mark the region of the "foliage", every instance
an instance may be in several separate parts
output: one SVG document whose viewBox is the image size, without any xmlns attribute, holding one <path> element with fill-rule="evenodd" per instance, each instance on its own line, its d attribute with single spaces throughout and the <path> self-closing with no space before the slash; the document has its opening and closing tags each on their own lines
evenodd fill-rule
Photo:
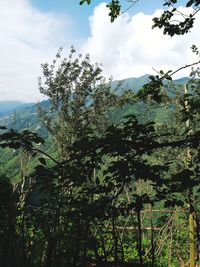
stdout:
<svg viewBox="0 0 200 267">
<path fill-rule="evenodd" d="M 43 79 L 40 77 L 39 84 L 40 92 L 49 98 L 51 105 L 51 112 L 50 116 L 47 109 L 47 111 L 39 107 L 39 111 L 44 124 L 55 139 L 56 141 L 56 145 L 60 151 L 60 155 L 62 158 L 67 157 L 67 147 L 69 146 L 78 138 L 85 135 L 89 131 L 95 131 L 98 135 L 108 124 L 108 118 L 106 114 L 109 108 L 115 104 L 116 106 L 120 97 L 117 96 L 111 88 L 111 84 L 105 82 L 105 78 L 101 74 L 102 70 L 98 64 L 91 65 L 89 55 L 85 55 L 84 59 L 80 53 L 75 59 L 74 56 L 76 50 L 72 47 L 68 58 L 61 59 L 61 51 L 59 51 L 52 65 L 46 64 L 42 64 L 43 72 Z"/>
<path fill-rule="evenodd" d="M 49 168 L 43 158 L 39 157 L 38 164 L 32 177 L 32 182 L 23 200 L 18 195 L 18 204 L 17 213 L 13 218 L 16 228 L 15 239 L 9 242 L 21 242 L 23 250 L 18 253 L 20 261 L 16 261 L 16 266 L 20 266 L 21 262 L 26 261 L 29 266 L 45 265 L 52 266 L 83 266 L 88 256 L 100 260 L 123 260 L 126 254 L 126 259 L 143 262 L 144 258 L 148 262 L 142 255 L 151 246 L 148 240 L 142 239 L 140 225 L 139 232 L 130 237 L 130 234 L 120 239 L 116 229 L 125 223 L 129 216 L 134 217 L 134 224 L 138 226 L 141 222 L 141 212 L 146 205 L 154 205 L 161 200 L 165 199 L 165 205 L 175 206 L 180 204 L 178 199 L 174 198 L 174 194 L 184 192 L 188 187 L 187 181 L 188 171 L 183 171 L 171 176 L 170 164 L 156 163 L 149 160 L 156 151 L 163 150 L 168 147 L 176 147 L 177 143 L 184 147 L 189 144 L 187 139 L 168 141 L 168 136 L 164 133 L 158 134 L 153 123 L 140 124 L 135 116 L 130 116 L 117 126 L 109 126 L 103 136 L 95 136 L 89 133 L 79 140 L 75 141 L 70 148 L 70 157 L 62 162 L 54 162 L 54 166 Z M 11 132 L 2 134 L 3 144 L 12 148 L 17 146 L 27 150 L 32 153 L 38 151 L 33 147 L 33 142 L 42 140 L 35 135 L 26 133 L 26 142 L 24 142 L 24 133 Z M 137 191 L 136 183 L 148 183 L 156 191 Z M 185 174 L 186 188 L 177 191 L 177 182 L 181 182 Z M 131 251 L 128 245 L 130 239 L 137 245 Z M 172 190 L 173 180 L 176 186 Z M 188 186 L 196 186 L 196 183 Z M 73 240 L 70 244 L 67 240 Z M 129 195 L 127 202 L 127 191 Z"/>
<path fill-rule="evenodd" d="M 137 116 L 129 115 L 115 125 L 109 125 L 103 134 L 97 134 L 92 130 L 95 124 L 90 124 L 84 134 L 68 145 L 68 157 L 58 160 L 39 149 L 34 145 L 44 141 L 36 134 L 26 130 L 19 132 L 1 127 L 1 147 L 25 151 L 38 161 L 32 174 L 26 174 L 26 156 L 21 155 L 23 160 L 21 181 L 15 188 L 6 177 L 6 184 L 2 181 L 2 198 L 11 200 L 2 204 L 2 217 L 1 226 L 4 230 L 1 246 L 11 250 L 12 254 L 2 264 L 11 266 L 13 258 L 16 267 L 25 263 L 29 266 L 85 266 L 87 259 L 94 259 L 100 261 L 131 261 L 150 264 L 154 266 L 166 266 L 169 254 L 175 267 L 180 259 L 185 261 L 188 255 L 180 255 L 181 250 L 186 241 L 186 233 L 179 229 L 177 225 L 182 223 L 186 224 L 186 217 L 182 218 L 182 213 L 176 212 L 178 206 L 185 209 L 189 203 L 189 190 L 193 190 L 195 213 L 199 216 L 198 202 L 199 180 L 199 134 L 198 81 L 194 80 L 187 93 L 177 89 L 177 95 L 172 98 L 168 97 L 164 99 L 166 105 L 172 104 L 178 108 L 171 109 L 173 117 L 168 124 L 157 125 L 152 121 L 139 121 Z M 162 217 L 149 212 L 153 218 L 144 217 L 143 212 L 148 207 L 162 209 L 175 209 L 173 216 Z M 193 164 L 189 167 L 186 156 L 188 148 L 193 151 Z M 191 134 L 185 126 L 188 119 L 195 130 Z M 157 99 L 163 105 L 163 98 L 159 99 L 153 98 L 155 104 Z M 161 229 L 157 235 L 153 229 L 157 227 Z M 149 228 L 151 223 L 150 231 L 144 232 L 143 227 Z M 136 230 L 132 232 L 126 229 L 132 227 Z M 51 165 L 47 164 L 47 159 L 52 160 Z M 161 243 L 163 238 L 167 240 L 166 244 Z M 168 244 L 175 250 L 173 254 Z M 15 245 L 20 243 L 20 248 Z M 187 108 L 184 107 L 187 100 Z M 180 159 L 176 158 L 179 153 Z M 140 101 L 140 90 L 138 96 Z"/>
<path fill-rule="evenodd" d="M 20 132 L 1 127 L 0 144 L 1 149 L 15 149 L 20 154 L 20 183 L 13 185 L 6 175 L 1 175 L 0 184 L 1 215 L 0 226 L 0 264 L 7 267 L 35 266 L 90 266 L 92 260 L 101 266 L 114 262 L 118 267 L 120 262 L 130 261 L 134 266 L 147 264 L 153 266 L 176 266 L 188 258 L 186 241 L 189 233 L 191 267 L 198 261 L 198 249 L 194 245 L 200 241 L 199 226 L 199 175 L 200 171 L 199 158 L 199 80 L 195 79 L 200 70 L 192 70 L 193 81 L 184 91 L 178 90 L 174 98 L 165 89 L 164 79 L 171 81 L 171 75 L 178 71 L 164 73 L 160 70 L 159 75 L 150 77 L 150 82 L 136 94 L 127 93 L 121 97 L 114 94 L 109 83 L 105 83 L 98 64 L 92 66 L 88 55 L 84 58 L 80 55 L 74 59 L 75 50 L 72 48 L 68 58 L 61 60 L 59 52 L 51 65 L 43 63 L 43 78 L 39 82 L 41 92 L 48 97 L 51 103 L 51 114 L 40 108 L 40 112 L 43 122 L 56 141 L 59 154 L 56 158 L 38 148 L 38 144 L 43 143 L 43 139 L 36 134 L 26 129 Z M 157 124 L 153 121 L 141 120 L 134 114 L 130 114 L 114 125 L 107 116 L 119 108 L 137 102 L 152 107 L 170 107 L 169 121 Z M 193 25 L 194 17 L 198 11 L 199 1 L 186 2 L 187 7 L 193 6 L 194 12 L 182 22 L 174 25 L 171 21 L 178 9 L 167 10 L 159 19 L 154 19 L 155 26 L 164 28 L 164 33 L 171 35 L 187 33 Z M 112 22 L 120 15 L 120 1 L 111 1 L 108 5 Z M 32 156 L 37 163 L 31 174 L 26 170 Z M 179 1 L 164 1 L 167 7 L 175 5 Z M 188 217 L 190 227 L 187 233 L 180 225 L 186 226 Z M 193 45 L 193 52 L 199 55 L 198 49 Z M 83 0 L 81 4 L 92 2 Z M 193 254 L 196 249 L 197 258 Z"/>
<path fill-rule="evenodd" d="M 171 36 L 178 35 L 182 35 L 188 33 L 189 30 L 193 27 L 195 19 L 196 14 L 199 12 L 200 2 L 199 0 L 189 0 L 185 1 L 185 7 L 187 8 L 191 8 L 192 6 L 193 11 L 188 11 L 190 12 L 189 14 L 185 14 L 181 12 L 180 12 L 176 6 L 180 1 L 176 0 L 164 0 L 163 7 L 167 6 L 169 10 L 165 10 L 161 16 L 159 18 L 157 17 L 153 19 L 154 25 L 153 27 L 164 28 L 163 33 Z M 119 17 L 122 11 L 121 4 L 124 1 L 116 0 L 112 0 L 107 6 L 110 10 L 109 15 L 112 23 L 118 17 Z M 85 0 L 83 0 L 79 2 L 82 6 L 85 2 L 90 5 L 91 1 Z M 129 7 L 131 7 L 139 1 L 135 0 L 131 0 L 133 1 L 129 1 L 131 6 Z M 179 22 L 177 19 L 181 14 L 181 19 Z"/>
</svg>

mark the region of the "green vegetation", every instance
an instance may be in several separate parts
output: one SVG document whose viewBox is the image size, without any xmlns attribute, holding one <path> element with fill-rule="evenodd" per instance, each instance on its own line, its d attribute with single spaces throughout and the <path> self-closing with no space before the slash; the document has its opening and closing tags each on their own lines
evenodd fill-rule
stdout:
<svg viewBox="0 0 200 267">
<path fill-rule="evenodd" d="M 105 83 L 101 75 L 101 70 L 98 65 L 94 66 L 90 64 L 89 57 L 75 59 L 73 49 L 68 58 L 62 60 L 59 53 L 53 66 L 43 65 L 44 77 L 40 84 L 40 90 L 49 96 L 49 100 L 38 107 L 29 107 L 19 112 L 10 120 L 2 117 L 2 121 L 17 130 L 8 130 L 3 126 L 0 141 L 2 159 L 1 166 L 1 230 L 1 266 L 86 266 L 98 261 L 101 267 L 109 262 L 120 262 L 151 266 L 176 266 L 188 261 L 189 254 L 198 261 L 198 249 L 199 235 L 198 231 L 199 211 L 198 203 L 199 195 L 199 114 L 199 80 L 188 81 L 188 86 L 183 90 L 184 85 L 162 83 L 160 101 L 154 101 L 155 94 L 145 99 L 145 84 L 141 90 L 127 87 L 128 81 L 123 92 L 121 83 Z M 42 134 L 43 138 L 32 132 L 33 128 Z M 23 122 L 30 118 L 29 125 Z M 196 233 L 190 232 L 189 225 Z"/>
<path fill-rule="evenodd" d="M 200 106 L 199 69 L 192 69 L 191 80 L 183 79 L 183 84 L 173 84 L 171 75 L 178 71 L 164 73 L 160 71 L 158 75 L 149 77 L 149 81 L 144 85 L 128 79 L 124 84 L 108 82 L 101 75 L 102 70 L 98 64 L 91 65 L 89 55 L 74 57 L 75 51 L 73 47 L 68 57 L 62 59 L 60 50 L 51 65 L 43 64 L 43 75 L 39 83 L 39 89 L 49 99 L 37 107 L 33 106 L 13 114 L 11 121 L 9 117 L 2 117 L 1 122 L 0 133 L 1 164 L 0 173 L 0 265 L 7 267 L 120 266 L 155 266 L 159 267 L 198 266 L 200 259 L 199 245 L 200 241 L 199 224 L 200 209 L 199 205 L 200 175 L 199 147 L 200 143 Z M 173 10 L 154 20 L 156 26 L 164 29 L 165 33 L 172 35 L 185 33 L 192 27 L 195 14 L 181 24 L 173 25 L 169 21 L 177 9 Z M 112 1 L 109 5 L 111 20 L 115 19 L 120 13 L 120 1 Z M 199 1 L 187 1 L 187 7 L 199 8 Z M 165 5 L 169 6 L 177 3 L 177 1 L 165 1 Z M 193 52 L 199 57 L 200 53 L 194 45 Z"/>
</svg>

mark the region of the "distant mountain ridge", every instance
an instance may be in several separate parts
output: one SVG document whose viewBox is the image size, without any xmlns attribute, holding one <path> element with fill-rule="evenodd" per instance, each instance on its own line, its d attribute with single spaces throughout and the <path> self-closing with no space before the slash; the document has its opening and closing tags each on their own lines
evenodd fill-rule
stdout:
<svg viewBox="0 0 200 267">
<path fill-rule="evenodd" d="M 138 92 L 144 85 L 150 81 L 149 76 L 153 76 L 149 74 L 146 74 L 134 79 L 133 77 L 125 79 L 119 80 L 114 80 L 112 83 L 113 88 L 117 88 L 117 92 L 120 93 L 124 90 L 127 89 L 133 90 L 134 92 Z M 184 77 L 174 80 L 173 81 L 174 84 L 177 85 L 181 85 L 186 83 L 191 79 L 188 77 Z M 164 83 L 165 85 L 165 82 Z"/>
<path fill-rule="evenodd" d="M 35 105 L 35 103 L 26 103 L 18 101 L 11 101 L 7 100 L 9 101 L 0 101 L 0 116 L 6 115 L 7 114 L 11 112 L 17 111 L 17 110 L 21 109 Z"/>
<path fill-rule="evenodd" d="M 52 148 L 52 144 L 50 136 L 48 130 L 44 126 L 38 114 L 38 107 L 36 103 L 25 103 L 17 101 L 0 101 L 0 126 L 5 126 L 9 129 L 13 129 L 19 131 L 24 129 L 28 129 L 31 131 L 36 132 L 45 140 L 47 151 L 47 153 L 51 155 L 52 151 L 55 152 Z M 159 106 L 152 108 L 150 111 L 144 101 L 139 101 L 138 103 L 132 104 L 126 104 L 121 107 L 113 107 L 108 113 L 109 120 L 113 124 L 118 124 L 126 116 L 133 114 L 137 117 L 139 122 L 146 122 L 153 121 L 156 123 L 168 123 L 170 120 L 173 107 L 165 108 Z M 16 166 L 17 166 L 16 162 L 19 162 L 18 154 L 12 151 L 6 149 L 4 150 L 0 149 L 1 162 L 1 166 L 4 166 L 4 170 L 3 174 L 6 176 L 12 175 L 16 181 L 20 176 Z M 131 78 L 120 81 L 120 86 L 117 86 L 119 81 L 113 81 L 113 89 L 117 88 L 121 90 L 115 92 L 120 94 L 124 90 L 128 89 L 136 92 L 143 87 L 144 84 L 148 83 L 149 79 L 149 75 L 147 74 L 137 78 Z M 175 86 L 170 85 L 166 87 L 172 98 L 174 97 L 177 91 L 176 90 L 182 88 L 182 84 L 186 83 L 190 78 L 185 77 L 174 81 Z M 50 100 L 44 100 L 39 103 L 40 107 L 46 111 L 50 111 L 51 105 Z"/>
<path fill-rule="evenodd" d="M 136 92 L 142 88 L 144 84 L 148 83 L 150 74 L 146 74 L 134 79 L 133 77 L 125 79 L 119 80 L 114 80 L 112 83 L 113 88 L 119 87 L 118 88 L 119 92 L 123 90 L 129 89 L 134 91 Z M 0 116 L 16 111 L 21 110 L 25 108 L 34 106 L 37 104 L 35 103 L 25 103 L 21 101 L 15 101 L 10 100 L 6 101 L 0 101 Z M 182 77 L 182 78 L 174 80 L 174 84 L 183 84 L 187 82 L 191 78 L 187 77 Z M 45 103 L 45 105 L 48 105 L 48 102 L 50 102 L 45 100 L 40 103 Z"/>
<path fill-rule="evenodd" d="M 117 94 L 121 94 L 125 89 L 133 90 L 134 92 L 138 92 L 144 85 L 150 81 L 149 78 L 150 74 L 146 74 L 137 78 L 133 77 L 121 80 L 116 80 L 112 81 L 112 85 L 113 89 L 116 89 Z M 27 113 L 34 113 L 38 110 L 37 109 L 36 103 L 26 103 L 18 101 L 11 101 L 7 100 L 9 101 L 0 101 L 0 117 L 2 117 L 16 111 L 20 112 L 24 110 L 26 114 Z M 185 84 L 190 78 L 188 77 L 183 77 L 175 80 L 172 82 L 176 85 L 180 84 L 178 85 Z M 50 105 L 50 101 L 49 100 L 45 100 L 40 102 L 40 105 L 44 107 L 45 106 L 46 107 Z"/>
<path fill-rule="evenodd" d="M 120 80 L 114 80 L 112 83 L 112 85 L 115 89 L 117 86 L 117 91 L 119 91 L 129 89 L 134 90 L 136 92 L 141 89 L 144 85 L 145 84 L 149 82 L 149 74 L 146 74 L 137 78 L 133 77 Z"/>
</svg>

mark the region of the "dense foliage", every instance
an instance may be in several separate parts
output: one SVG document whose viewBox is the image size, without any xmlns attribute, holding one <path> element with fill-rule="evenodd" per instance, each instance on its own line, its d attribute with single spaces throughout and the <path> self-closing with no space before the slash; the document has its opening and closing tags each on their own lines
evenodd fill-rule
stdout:
<svg viewBox="0 0 200 267">
<path fill-rule="evenodd" d="M 78 61 L 71 56 L 62 62 L 55 75 L 44 64 L 44 74 L 47 88 L 41 86 L 41 90 L 50 96 L 51 108 L 39 108 L 42 122 L 49 131 L 48 137 L 54 148 L 49 154 L 44 150 L 43 141 L 38 135 L 26 129 L 21 131 L 11 130 L 1 127 L 0 148 L 14 150 L 19 156 L 20 168 L 20 179 L 16 182 L 3 174 L 1 178 L 1 245 L 1 266 L 86 266 L 97 260 L 102 267 L 105 262 L 131 262 L 153 266 L 177 266 L 188 259 L 189 230 L 187 230 L 188 220 L 194 219 L 197 226 L 199 219 L 198 195 L 199 189 L 199 85 L 198 80 L 191 80 L 184 91 L 182 86 L 176 86 L 176 93 L 169 94 L 167 87 L 163 88 L 163 82 L 159 87 L 162 93 L 159 98 L 149 94 L 147 100 L 144 93 L 151 84 L 132 94 L 128 91 L 119 96 L 115 94 L 109 83 L 96 82 L 95 77 L 101 82 L 100 71 L 91 79 L 94 67 L 89 62 L 89 58 Z M 141 119 L 140 114 L 134 115 L 129 108 L 138 103 L 143 104 L 146 111 L 161 108 L 168 110 L 168 119 L 162 123 L 154 123 L 151 116 Z M 198 244 L 199 238 L 198 227 L 196 227 L 193 244 Z M 80 124 L 80 116 L 75 115 L 81 111 L 84 117 L 87 123 Z M 70 80 L 75 63 L 77 79 Z M 83 65 L 90 68 L 90 74 L 81 76 L 84 71 Z M 95 81 L 91 87 L 87 84 L 88 94 L 83 83 Z M 198 245 L 194 248 L 197 262 L 198 260 Z M 129 115 L 121 117 L 120 108 L 125 115 L 127 110 Z M 63 148 L 62 153 L 55 153 L 59 147 Z M 29 163 L 34 162 L 30 171 Z M 93 113 L 95 109 L 99 110 L 98 114 Z M 111 120 L 115 113 L 115 122 Z M 62 132 L 63 138 L 57 138 Z M 152 76 L 151 81 L 155 81 Z"/>
<path fill-rule="evenodd" d="M 51 65 L 43 64 L 43 76 L 39 82 L 39 90 L 49 98 L 50 106 L 39 106 L 38 109 L 43 128 L 39 128 L 46 140 L 46 147 L 44 139 L 24 125 L 20 127 L 16 125 L 11 130 L 1 125 L 0 142 L 0 149 L 6 151 L 5 155 L 9 158 L 9 153 L 14 153 L 17 160 L 11 164 L 11 172 L 0 171 L 0 265 L 7 267 L 26 267 L 103 266 L 129 266 L 149 266 L 168 267 L 185 266 L 189 261 L 189 266 L 193 267 L 198 264 L 200 255 L 199 248 L 200 237 L 199 226 L 200 157 L 199 152 L 200 132 L 200 102 L 199 80 L 195 78 L 199 73 L 198 69 L 192 71 L 192 79 L 183 86 L 176 86 L 173 92 L 168 90 L 164 80 L 171 81 L 172 72 L 165 73 L 161 71 L 158 76 L 150 76 L 150 82 L 137 92 L 126 91 L 122 94 L 115 94 L 110 82 L 106 82 L 101 75 L 101 67 L 97 64 L 92 66 L 88 55 L 75 57 L 73 47 L 68 58 L 61 59 L 60 51 Z M 164 28 L 164 32 L 171 35 L 185 33 L 193 26 L 194 16 L 198 11 L 199 1 L 187 1 L 186 7 L 192 6 L 196 12 L 184 21 L 174 26 L 170 21 L 177 10 L 167 11 L 158 19 L 154 20 L 155 26 Z M 119 1 L 113 1 L 109 4 L 111 21 L 119 15 L 121 10 Z M 151 115 L 157 110 L 167 110 L 167 118 L 157 123 Z M 135 113 L 137 105 L 142 105 L 143 114 Z M 171 6 L 179 1 L 165 1 L 164 5 Z M 193 52 L 199 56 L 199 50 L 193 45 Z M 18 179 L 13 179 L 17 171 Z M 18 163 L 19 169 L 14 168 Z"/>
</svg>

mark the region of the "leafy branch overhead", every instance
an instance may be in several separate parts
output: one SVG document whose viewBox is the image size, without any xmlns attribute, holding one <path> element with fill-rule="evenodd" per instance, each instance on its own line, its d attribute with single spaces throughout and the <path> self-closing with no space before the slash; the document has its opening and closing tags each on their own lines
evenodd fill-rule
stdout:
<svg viewBox="0 0 200 267">
<path fill-rule="evenodd" d="M 153 20 L 154 23 L 153 28 L 157 27 L 163 29 L 163 33 L 171 36 L 178 35 L 182 35 L 186 33 L 193 27 L 195 19 L 196 14 L 199 12 L 200 8 L 200 1 L 198 0 L 191 0 L 185 1 L 185 7 L 189 9 L 189 14 L 182 13 L 178 8 L 177 6 L 179 3 L 182 4 L 179 0 L 163 0 L 163 7 L 167 7 L 167 8 L 160 17 L 155 17 Z M 109 10 L 109 14 L 111 21 L 112 22 L 113 22 L 123 13 L 134 5 L 140 0 L 135 1 L 135 0 L 124 1 L 122 0 L 112 0 L 111 2 L 106 5 Z M 131 5 L 124 11 L 122 9 L 123 2 L 127 2 Z M 92 0 L 81 0 L 80 3 L 81 5 L 85 3 L 90 4 L 91 4 Z M 191 9 L 188 8 L 192 8 L 192 12 Z"/>
</svg>

